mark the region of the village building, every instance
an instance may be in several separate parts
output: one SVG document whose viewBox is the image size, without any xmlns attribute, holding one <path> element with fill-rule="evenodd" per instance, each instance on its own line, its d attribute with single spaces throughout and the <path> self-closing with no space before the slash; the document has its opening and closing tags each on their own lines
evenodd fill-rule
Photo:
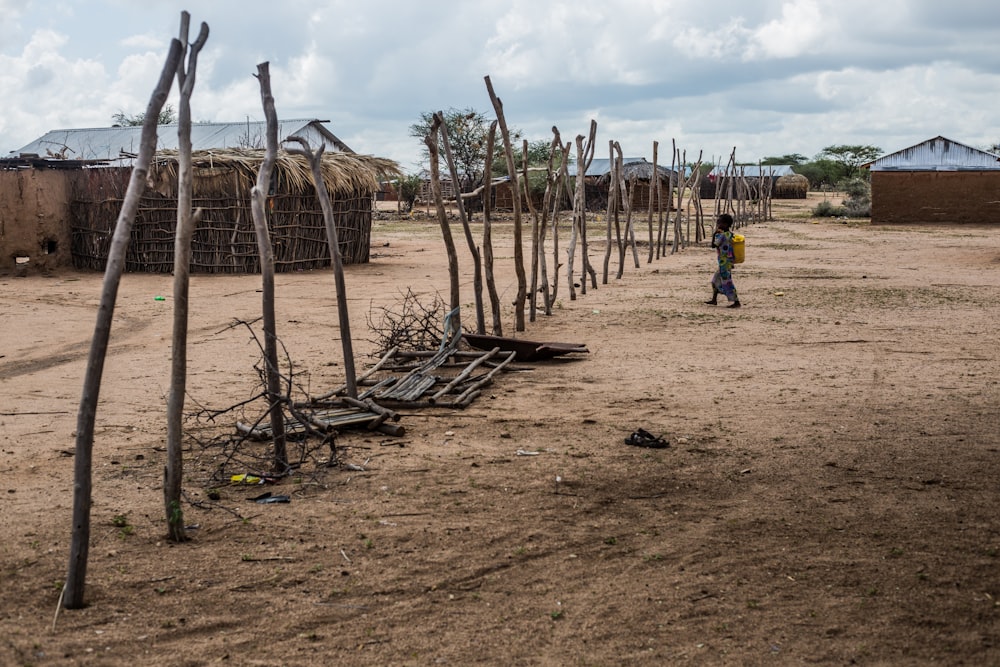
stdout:
<svg viewBox="0 0 1000 667">
<path fill-rule="evenodd" d="M 0 162 L 0 271 L 43 271 L 61 267 L 102 270 L 140 142 L 141 126 L 50 131 Z M 203 215 L 192 240 L 192 272 L 259 272 L 256 238 L 250 211 L 250 196 L 263 155 L 264 122 L 235 123 L 197 123 L 192 125 L 194 206 L 202 208 Z M 398 167 L 392 160 L 356 154 L 326 127 L 323 120 L 279 121 L 279 138 L 297 136 L 306 139 L 314 151 L 324 144 L 323 173 L 332 200 L 344 263 L 368 261 L 373 200 L 381 179 L 399 174 Z M 330 260 L 323 217 L 306 160 L 281 150 L 278 156 L 267 207 L 276 272 L 328 267 Z M 133 228 L 125 271 L 166 272 L 173 271 L 173 233 L 176 223 L 177 125 L 158 126 L 157 152 L 152 162 Z"/>
<path fill-rule="evenodd" d="M 630 203 L 633 210 L 644 211 L 649 209 L 651 197 L 656 198 L 656 181 L 653 176 L 653 163 L 642 157 L 623 157 L 621 171 L 625 181 Z M 602 211 L 606 209 L 610 192 L 612 163 L 609 158 L 593 158 L 584 175 L 586 205 L 589 210 Z M 678 173 L 662 165 L 656 165 L 656 172 L 660 185 L 659 211 L 669 211 L 671 202 L 671 190 L 678 184 Z M 576 160 L 571 160 L 567 166 L 570 179 L 577 176 Z M 686 175 L 690 175 L 690 168 L 686 168 Z"/>
<path fill-rule="evenodd" d="M 1000 156 L 942 137 L 938 136 L 921 143 L 881 157 L 865 165 L 871 172 L 872 224 L 910 223 L 1000 223 Z"/>
<path fill-rule="evenodd" d="M 705 178 L 701 180 L 700 191 L 702 199 L 713 199 L 718 191 L 723 198 L 729 196 L 736 199 L 758 199 L 762 198 L 797 199 L 806 199 L 809 189 L 809 181 L 805 176 L 795 173 L 793 165 L 738 165 L 733 169 L 727 170 L 719 167 L 713 168 Z"/>
</svg>

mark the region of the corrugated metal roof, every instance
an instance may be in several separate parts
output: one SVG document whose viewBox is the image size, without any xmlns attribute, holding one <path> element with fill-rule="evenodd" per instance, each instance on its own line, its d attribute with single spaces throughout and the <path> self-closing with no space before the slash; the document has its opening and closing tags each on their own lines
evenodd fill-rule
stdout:
<svg viewBox="0 0 1000 667">
<path fill-rule="evenodd" d="M 611 168 L 611 160 L 608 158 L 594 158 L 586 172 L 586 177 L 602 177 L 610 174 Z M 623 157 L 623 165 L 638 163 L 648 163 L 651 168 L 652 164 L 643 157 Z M 567 166 L 569 177 L 575 177 L 577 173 L 577 163 L 574 157 Z M 657 166 L 658 170 L 665 173 L 670 172 L 670 165 L 658 164 Z M 685 172 L 686 176 L 690 175 L 690 167 L 686 167 Z"/>
<path fill-rule="evenodd" d="M 973 170 L 1000 170 L 1000 156 L 939 136 L 913 146 L 881 157 L 866 165 L 873 171 L 950 171 Z"/>
<path fill-rule="evenodd" d="M 80 160 L 112 160 L 137 154 L 141 138 L 141 126 L 53 130 L 15 152 L 21 156 L 37 155 L 41 157 L 50 157 Z M 230 123 L 193 123 L 191 135 L 193 150 L 206 150 L 228 148 L 263 148 L 266 126 L 262 120 Z M 343 152 L 353 152 L 324 125 L 325 121 L 313 119 L 279 120 L 278 140 L 291 136 L 299 136 L 307 139 L 314 150 L 322 143 L 326 143 L 327 149 Z M 176 149 L 178 145 L 177 124 L 158 126 L 157 149 Z"/>
<path fill-rule="evenodd" d="M 772 177 L 777 178 L 783 176 L 794 174 L 793 166 L 789 165 L 737 165 L 735 168 L 735 175 L 742 173 L 747 178 L 760 178 L 762 173 L 766 177 Z M 720 177 L 725 175 L 725 167 L 716 166 L 709 174 L 709 178 L 713 178 Z M 730 170 L 730 175 L 733 175 L 733 170 Z"/>
<path fill-rule="evenodd" d="M 602 176 L 609 174 L 611 169 L 611 160 L 608 158 L 594 158 L 584 175 L 593 177 Z M 567 167 L 569 176 L 575 177 L 577 173 L 577 161 L 575 157 L 569 161 Z M 639 157 L 623 157 L 623 164 L 628 164 L 634 162 L 646 162 L 645 158 Z"/>
</svg>

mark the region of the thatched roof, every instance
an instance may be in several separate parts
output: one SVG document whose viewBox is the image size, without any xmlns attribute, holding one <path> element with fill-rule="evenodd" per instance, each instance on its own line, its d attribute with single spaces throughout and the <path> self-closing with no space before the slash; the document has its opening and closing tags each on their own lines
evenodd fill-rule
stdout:
<svg viewBox="0 0 1000 667">
<path fill-rule="evenodd" d="M 399 165 L 394 160 L 343 152 L 325 152 L 322 159 L 322 170 L 325 184 L 332 197 L 377 192 L 380 188 L 380 180 L 401 176 Z M 264 151 L 251 149 L 223 149 L 192 152 L 196 189 L 200 184 L 224 173 L 236 177 L 238 190 L 249 193 L 256 183 L 257 174 L 264 157 Z M 300 192 L 311 190 L 313 186 L 311 168 L 304 157 L 279 150 L 274 167 L 274 176 L 284 189 Z M 157 151 L 150 167 L 149 182 L 158 186 L 177 182 L 178 152 L 173 150 Z"/>
</svg>

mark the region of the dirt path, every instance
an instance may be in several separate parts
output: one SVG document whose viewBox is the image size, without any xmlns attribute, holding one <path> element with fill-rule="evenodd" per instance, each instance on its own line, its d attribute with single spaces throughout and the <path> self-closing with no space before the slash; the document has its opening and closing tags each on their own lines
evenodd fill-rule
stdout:
<svg viewBox="0 0 1000 667">
<path fill-rule="evenodd" d="M 748 262 L 735 274 L 744 307 L 738 311 L 704 305 L 714 256 L 709 248 L 690 248 L 643 266 L 570 302 L 563 284 L 554 314 L 529 324 L 522 338 L 586 343 L 586 358 L 554 360 L 505 374 L 466 411 L 408 411 L 403 439 L 352 431 L 339 439 L 347 462 L 365 465 L 366 471 L 331 469 L 270 487 L 293 497 L 286 505 L 259 505 L 247 500 L 261 491 L 211 482 L 221 454 L 192 443 L 186 487 L 191 501 L 203 504 L 210 490 L 220 493 L 219 503 L 185 508 L 194 541 L 178 546 L 164 542 L 161 487 L 170 323 L 170 277 L 130 275 L 123 282 L 98 418 L 88 608 L 53 616 L 68 557 L 75 417 L 101 276 L 78 273 L 0 280 L 0 530 L 0 665 L 129 665 L 145 657 L 158 665 L 487 664 L 994 664 L 1000 661 L 1000 542 L 998 466 L 1000 235 L 988 228 L 875 228 L 806 220 L 780 207 L 781 219 L 746 229 Z M 257 277 L 199 277 L 194 281 L 188 406 L 226 407 L 255 394 L 257 348 L 234 319 L 253 320 L 260 308 Z M 447 293 L 446 264 L 433 222 L 376 221 L 372 263 L 348 270 L 355 347 L 370 353 L 366 316 L 410 289 L 423 297 Z M 277 277 L 279 334 L 308 387 L 318 393 L 343 381 L 332 276 L 319 271 Z M 630 448 L 623 439 L 639 426 L 669 439 L 668 450 Z M 513 270 L 500 277 L 508 335 L 512 333 Z M 233 426 L 228 414 L 214 424 L 189 423 L 199 442 Z M 510 234 L 502 230 L 497 265 L 511 264 Z"/>
</svg>

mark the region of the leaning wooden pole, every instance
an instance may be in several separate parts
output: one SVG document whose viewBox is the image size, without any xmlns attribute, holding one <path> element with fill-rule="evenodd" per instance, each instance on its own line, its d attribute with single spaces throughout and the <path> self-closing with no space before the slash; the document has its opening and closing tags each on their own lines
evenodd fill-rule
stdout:
<svg viewBox="0 0 1000 667">
<path fill-rule="evenodd" d="M 173 297 L 174 301 L 171 366 L 171 380 L 167 409 L 167 460 L 164 472 L 164 501 L 169 540 L 180 543 L 187 540 L 181 504 L 183 465 L 182 443 L 183 433 L 182 427 L 186 388 L 187 346 L 191 244 L 194 229 L 201 217 L 201 209 L 192 212 L 193 176 L 192 172 L 191 109 L 190 101 L 195 82 L 198 56 L 208 37 L 208 24 L 202 23 L 199 35 L 191 46 L 186 65 L 183 56 L 177 68 L 177 79 L 180 95 L 178 110 L 178 199 L 174 254 Z M 185 10 L 181 19 L 180 40 L 186 49 L 191 15 Z"/>
<path fill-rule="evenodd" d="M 278 150 L 278 122 L 270 84 L 269 63 L 265 62 L 258 65 L 257 75 L 266 122 L 265 139 L 265 154 L 254 186 L 251 191 L 251 210 L 259 253 L 262 284 L 262 311 L 264 336 L 265 378 L 271 423 L 274 452 L 273 471 L 280 474 L 287 473 L 288 466 L 284 423 L 282 383 L 277 354 L 277 339 L 274 299 L 274 259 L 267 221 L 266 200 L 270 190 L 271 177 Z"/>
<path fill-rule="evenodd" d="M 156 149 L 158 117 L 166 101 L 183 52 L 183 46 L 179 40 L 173 39 L 159 80 L 146 109 L 138 153 L 110 244 L 95 328 L 90 348 L 78 414 L 75 454 L 72 529 L 68 571 L 63 593 L 63 605 L 68 609 L 82 608 L 85 604 L 84 593 L 89 550 L 93 442 L 98 400 L 118 289 L 122 275 L 133 223 L 146 182 L 148 168 Z"/>
<path fill-rule="evenodd" d="M 290 153 L 302 155 L 308 161 L 313 178 L 316 192 L 324 218 L 330 255 L 335 279 L 339 323 L 344 361 L 346 394 L 353 399 L 358 399 L 356 372 L 348 308 L 348 299 L 338 235 L 334 213 L 329 194 L 323 177 L 322 158 L 326 146 L 322 143 L 314 154 L 307 140 L 300 137 L 289 137 L 286 141 L 295 141 L 301 145 L 301 149 L 289 149 Z"/>
<path fill-rule="evenodd" d="M 524 315 L 527 287 L 527 281 L 524 264 L 522 236 L 522 218 L 519 181 L 514 159 L 510 135 L 503 111 L 502 101 L 496 96 L 489 76 L 485 76 L 485 81 L 489 95 L 497 115 L 497 120 L 501 133 L 513 197 L 514 225 L 514 254 L 515 270 L 518 287 L 514 305 L 515 309 L 515 331 L 525 331 L 525 319 Z"/>
<path fill-rule="evenodd" d="M 483 299 L 483 272 L 481 256 L 473 236 L 461 193 L 456 192 L 456 203 L 460 220 L 469 250 L 473 260 L 473 281 L 474 301 L 476 320 L 476 333 L 485 335 L 485 317 Z M 440 117 L 440 128 L 441 140 L 453 185 L 460 183 L 457 169 L 451 148 L 443 112 L 438 111 L 436 115 Z M 488 174 L 490 170 L 488 164 L 485 170 Z"/>
<path fill-rule="evenodd" d="M 430 182 L 432 195 L 435 203 L 442 235 L 448 258 L 450 292 L 449 309 L 450 316 L 446 319 L 446 323 L 450 323 L 451 332 L 444 330 L 444 337 L 453 339 L 462 334 L 460 304 L 461 304 L 459 270 L 456 248 L 444 206 L 440 180 L 438 137 L 442 120 L 439 116 L 434 115 L 428 135 L 424 139 L 429 151 Z"/>
</svg>

